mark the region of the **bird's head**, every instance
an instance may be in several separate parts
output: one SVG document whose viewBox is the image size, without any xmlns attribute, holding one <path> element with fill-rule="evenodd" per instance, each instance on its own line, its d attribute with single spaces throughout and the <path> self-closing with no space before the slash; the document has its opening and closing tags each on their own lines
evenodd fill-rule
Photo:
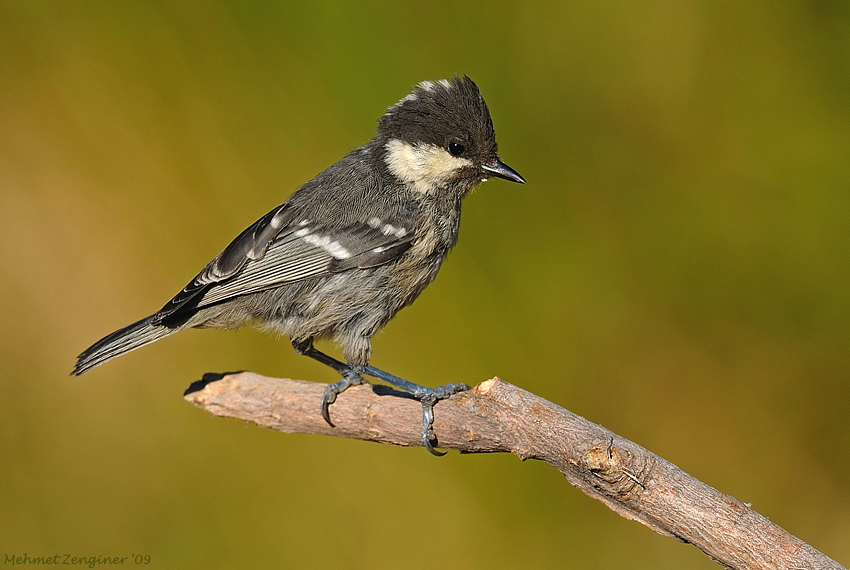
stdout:
<svg viewBox="0 0 850 570">
<path fill-rule="evenodd" d="M 456 188 L 463 194 L 477 184 L 493 176 L 525 184 L 523 177 L 499 160 L 492 120 L 487 106 L 474 82 L 467 76 L 455 76 L 452 80 L 426 81 L 416 86 L 409 95 L 388 109 L 378 122 L 378 131 L 384 146 L 383 157 L 390 173 L 401 181 L 426 194 L 445 188 Z"/>
</svg>

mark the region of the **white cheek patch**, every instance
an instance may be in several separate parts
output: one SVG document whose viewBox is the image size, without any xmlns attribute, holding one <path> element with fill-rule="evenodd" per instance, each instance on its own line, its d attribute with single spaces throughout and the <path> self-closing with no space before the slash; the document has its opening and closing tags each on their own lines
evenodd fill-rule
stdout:
<svg viewBox="0 0 850 570">
<path fill-rule="evenodd" d="M 448 151 L 435 145 L 422 143 L 412 145 L 398 139 L 392 139 L 385 146 L 387 153 L 385 159 L 391 173 L 404 182 L 412 185 L 417 191 L 427 194 L 445 185 L 459 170 L 473 165 L 472 161 L 464 158 L 452 156 Z"/>
</svg>

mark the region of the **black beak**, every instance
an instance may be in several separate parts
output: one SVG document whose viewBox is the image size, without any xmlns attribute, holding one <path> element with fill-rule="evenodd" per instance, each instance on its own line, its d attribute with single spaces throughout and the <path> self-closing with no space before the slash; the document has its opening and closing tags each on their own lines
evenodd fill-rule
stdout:
<svg viewBox="0 0 850 570">
<path fill-rule="evenodd" d="M 481 167 L 484 171 L 492 175 L 511 181 L 524 184 L 526 183 L 525 179 L 517 172 L 507 165 L 501 162 L 497 157 L 489 162 L 482 164 Z"/>
</svg>

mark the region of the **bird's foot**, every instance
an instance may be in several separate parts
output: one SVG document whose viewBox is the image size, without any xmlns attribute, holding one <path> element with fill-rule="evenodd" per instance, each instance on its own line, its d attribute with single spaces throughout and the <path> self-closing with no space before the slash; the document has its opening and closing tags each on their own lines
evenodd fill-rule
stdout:
<svg viewBox="0 0 850 570">
<path fill-rule="evenodd" d="M 400 378 L 368 365 L 363 367 L 362 372 L 409 393 L 420 401 L 423 407 L 423 415 L 421 433 L 424 447 L 432 454 L 436 456 L 441 456 L 446 454 L 436 450 L 434 446 L 438 441 L 433 429 L 434 417 L 434 405 L 441 400 L 446 399 L 457 393 L 469 390 L 469 386 L 465 383 L 451 384 L 430 388 L 419 385 Z"/>
<path fill-rule="evenodd" d="M 437 439 L 433 429 L 434 417 L 434 405 L 439 401 L 460 392 L 469 390 L 471 388 L 463 382 L 456 384 L 448 384 L 431 389 L 427 388 L 423 388 L 426 394 L 420 398 L 423 408 L 423 415 L 421 432 L 424 447 L 432 454 L 436 456 L 443 456 L 447 452 L 440 452 L 435 449 L 431 442 L 437 443 Z"/>
<path fill-rule="evenodd" d="M 350 387 L 355 385 L 359 385 L 367 382 L 362 375 L 350 369 L 343 375 L 343 379 L 326 387 L 323 394 L 321 402 L 321 412 L 323 417 L 328 424 L 333 427 L 334 425 L 329 416 L 329 407 L 336 399 L 338 395 L 346 390 Z"/>
</svg>

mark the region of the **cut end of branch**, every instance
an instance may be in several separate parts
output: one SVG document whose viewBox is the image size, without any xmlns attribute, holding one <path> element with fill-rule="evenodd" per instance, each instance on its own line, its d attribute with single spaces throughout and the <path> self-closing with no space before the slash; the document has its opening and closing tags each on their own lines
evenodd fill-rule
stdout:
<svg viewBox="0 0 850 570">
<path fill-rule="evenodd" d="M 473 393 L 478 394 L 485 395 L 490 393 L 490 392 L 497 384 L 503 382 L 499 377 L 495 377 L 485 381 L 477 385 L 472 389 Z"/>
</svg>

